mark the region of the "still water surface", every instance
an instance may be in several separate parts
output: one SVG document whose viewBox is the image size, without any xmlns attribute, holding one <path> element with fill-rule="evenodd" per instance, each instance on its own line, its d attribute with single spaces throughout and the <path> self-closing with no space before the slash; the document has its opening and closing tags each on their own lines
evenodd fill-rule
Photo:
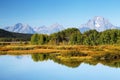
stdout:
<svg viewBox="0 0 120 80">
<path fill-rule="evenodd" d="M 67 67 L 67 66 L 56 63 L 52 60 L 48 60 L 35 62 L 32 58 L 31 55 L 17 56 L 5 55 L 1 55 L 0 58 L 0 80 L 120 80 L 120 68 L 116 68 L 107 66 L 105 66 L 99 63 L 96 65 L 90 65 L 85 63 L 81 63 L 78 67 L 73 68 L 71 67 Z"/>
</svg>

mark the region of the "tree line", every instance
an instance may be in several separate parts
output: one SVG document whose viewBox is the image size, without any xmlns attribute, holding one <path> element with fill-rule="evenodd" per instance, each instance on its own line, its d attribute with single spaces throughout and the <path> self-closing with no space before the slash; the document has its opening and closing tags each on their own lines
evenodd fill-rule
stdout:
<svg viewBox="0 0 120 80">
<path fill-rule="evenodd" d="M 69 28 L 67 29 L 66 29 L 62 31 L 48 35 L 46 34 L 33 34 L 31 38 L 31 44 L 36 45 L 52 44 L 59 45 L 63 44 L 67 45 L 71 44 L 69 45 L 96 45 L 111 44 L 116 44 L 120 43 L 120 30 L 118 29 L 112 29 L 106 30 L 102 32 L 99 32 L 95 30 L 90 30 L 83 33 L 80 32 L 79 29 L 75 28 Z"/>
</svg>

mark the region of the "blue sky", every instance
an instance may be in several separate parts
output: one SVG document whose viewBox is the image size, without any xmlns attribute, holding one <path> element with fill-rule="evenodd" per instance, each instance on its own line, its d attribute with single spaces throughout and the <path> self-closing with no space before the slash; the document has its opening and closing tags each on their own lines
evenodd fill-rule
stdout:
<svg viewBox="0 0 120 80">
<path fill-rule="evenodd" d="M 120 26 L 120 0 L 0 0 L 0 27 L 8 26 L 9 25 L 13 25 L 17 23 L 30 24 L 28 25 L 35 26 L 39 26 L 44 25 L 49 26 L 55 23 L 57 23 L 61 24 L 65 27 L 72 27 L 76 26 L 76 27 L 87 22 L 87 21 L 95 16 L 102 16 L 108 19 L 111 23 L 115 25 Z"/>
</svg>

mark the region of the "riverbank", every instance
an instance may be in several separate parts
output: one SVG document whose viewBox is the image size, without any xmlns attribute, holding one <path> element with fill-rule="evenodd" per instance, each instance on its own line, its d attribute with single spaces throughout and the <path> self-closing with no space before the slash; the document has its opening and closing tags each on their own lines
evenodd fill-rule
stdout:
<svg viewBox="0 0 120 80">
<path fill-rule="evenodd" d="M 92 59 L 103 60 L 107 59 L 105 60 L 109 59 L 107 60 L 112 59 L 120 59 L 120 46 L 118 45 L 105 45 L 93 46 L 77 45 L 6 45 L 4 46 L 0 46 L 0 53 L 1 55 L 8 54 L 14 55 L 25 54 L 35 54 L 39 53 L 44 54 L 54 53 L 58 53 L 66 57 L 68 56 L 70 57 L 74 57 L 74 58 L 76 57 L 82 59 Z"/>
</svg>

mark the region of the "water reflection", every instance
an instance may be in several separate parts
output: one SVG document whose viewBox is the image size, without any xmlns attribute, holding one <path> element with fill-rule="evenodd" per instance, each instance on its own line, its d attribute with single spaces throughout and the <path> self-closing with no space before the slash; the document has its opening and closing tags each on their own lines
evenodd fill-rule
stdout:
<svg viewBox="0 0 120 80">
<path fill-rule="evenodd" d="M 91 79 L 96 80 L 105 80 L 103 79 L 110 80 L 119 80 L 120 78 L 119 73 L 120 75 L 120 70 L 119 66 L 120 62 L 120 60 L 109 61 L 105 61 L 89 60 L 86 59 L 86 60 L 79 59 L 79 56 L 82 56 L 80 55 L 75 57 L 76 56 L 64 56 L 60 54 L 56 54 L 52 53 L 53 54 L 40 54 L 22 55 L 6 55 L 0 56 L 0 75 L 0 80 L 87 80 Z M 91 65 L 96 65 L 94 66 L 89 66 Z M 111 68 L 111 67 L 117 67 L 115 68 Z M 98 64 L 98 63 L 102 63 L 103 64 Z M 108 66 L 112 66 L 110 67 L 106 67 Z M 107 66 L 103 66 L 104 65 L 105 65 Z M 117 68 L 119 69 L 115 69 Z M 63 65 L 65 66 L 62 66 Z"/>
<path fill-rule="evenodd" d="M 79 67 L 81 63 L 83 63 L 95 66 L 99 63 L 103 64 L 103 65 L 115 68 L 120 68 L 120 59 L 112 60 L 103 60 L 89 59 L 81 59 L 80 56 L 81 54 L 79 55 L 72 56 L 68 55 L 68 57 L 65 53 L 65 55 L 57 53 L 51 53 L 53 54 L 47 53 L 49 54 L 45 54 L 41 53 L 43 54 L 31 54 L 31 59 L 35 62 L 40 62 L 50 60 L 54 61 L 56 63 L 67 66 L 68 67 L 75 68 Z M 21 55 L 13 55 L 17 58 L 15 59 L 21 59 L 25 56 L 23 54 Z M 82 55 L 87 56 L 83 54 L 81 55 L 84 56 Z"/>
<path fill-rule="evenodd" d="M 15 57 L 18 59 L 22 59 L 24 57 L 20 55 L 19 55 Z"/>
<path fill-rule="evenodd" d="M 99 63 L 103 64 L 103 65 L 116 68 L 120 68 L 120 60 L 116 59 L 118 60 L 89 60 L 85 59 L 87 60 L 83 59 L 85 60 L 78 58 L 80 57 L 75 56 L 77 57 L 72 56 L 74 57 L 67 57 L 60 55 L 62 54 L 53 53 L 55 54 L 51 53 L 53 54 L 31 54 L 33 61 L 37 62 L 40 61 L 52 60 L 56 63 L 67 66 L 68 67 L 76 68 L 76 67 L 80 66 L 81 63 L 85 63 L 91 65 L 97 65 Z"/>
</svg>

